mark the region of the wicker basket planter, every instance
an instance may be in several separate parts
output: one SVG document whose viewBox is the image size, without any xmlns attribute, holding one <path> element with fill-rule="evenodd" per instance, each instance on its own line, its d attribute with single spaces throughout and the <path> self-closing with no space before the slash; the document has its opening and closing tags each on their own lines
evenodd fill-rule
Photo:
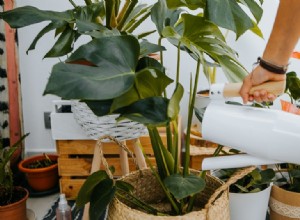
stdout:
<svg viewBox="0 0 300 220">
<path fill-rule="evenodd" d="M 110 220 L 136 220 L 165 219 L 174 220 L 178 219 L 183 220 L 190 220 L 194 219 L 201 220 L 230 220 L 229 211 L 228 189 L 222 181 L 212 176 L 208 175 L 206 177 L 206 187 L 199 195 L 196 200 L 196 209 L 188 214 L 181 216 L 154 216 L 135 209 L 116 198 L 111 203 L 109 207 L 108 218 Z M 144 169 L 141 176 L 139 171 L 133 172 L 121 179 L 132 184 L 135 188 L 134 194 L 147 203 L 152 205 L 161 210 L 170 210 L 170 206 L 163 203 L 164 199 L 164 194 L 158 182 L 157 182 L 150 169 Z M 220 193 L 221 193 L 217 199 L 213 198 Z M 219 192 L 215 192 L 218 188 Z"/>
<path fill-rule="evenodd" d="M 300 219 L 300 193 L 288 191 L 275 185 L 272 186 L 270 201 L 269 200 L 270 214 L 270 219 L 275 220 L 293 220 Z"/>
<path fill-rule="evenodd" d="M 111 136 L 115 138 L 119 141 L 128 140 L 134 139 L 146 134 L 147 132 L 145 126 L 137 122 L 125 119 L 126 120 L 116 121 L 116 119 L 119 115 L 118 114 L 108 115 L 100 117 L 96 116 L 92 111 L 86 104 L 86 103 L 75 101 L 72 104 L 72 110 L 74 117 L 76 121 L 90 138 L 96 140 L 105 135 Z M 108 142 L 111 141 L 107 139 L 102 142 Z"/>
</svg>

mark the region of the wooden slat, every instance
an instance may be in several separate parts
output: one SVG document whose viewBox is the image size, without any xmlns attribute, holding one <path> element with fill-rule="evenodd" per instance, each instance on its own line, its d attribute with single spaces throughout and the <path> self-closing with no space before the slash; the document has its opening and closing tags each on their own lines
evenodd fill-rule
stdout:
<svg viewBox="0 0 300 220">
<path fill-rule="evenodd" d="M 64 178 L 60 179 L 60 192 L 65 194 L 67 199 L 71 200 L 76 199 L 78 193 L 85 180 L 86 179 L 62 179 Z"/>
<path fill-rule="evenodd" d="M 58 158 L 58 164 L 59 174 L 60 176 L 79 177 L 86 177 L 91 174 L 90 173 L 91 165 L 92 158 Z M 107 162 L 108 162 L 109 166 L 114 166 L 115 170 L 114 176 L 121 176 L 122 174 L 121 166 L 120 162 L 120 158 L 106 158 Z M 129 158 L 129 170 L 132 171 L 136 170 L 135 167 L 134 163 L 132 158 Z M 150 158 L 151 163 L 155 166 L 155 160 L 154 158 Z M 102 165 L 100 169 L 103 169 Z"/>
<path fill-rule="evenodd" d="M 10 145 L 12 145 L 20 139 L 21 135 L 21 122 L 20 99 L 19 76 L 18 78 L 19 73 L 18 66 L 16 50 L 15 34 L 15 30 L 10 28 L 10 26 L 5 22 L 5 31 L 7 63 L 7 75 L 8 83 L 9 105 L 9 118 L 10 140 Z M 14 8 L 14 0 L 4 0 L 4 11 L 10 10 Z"/>
<path fill-rule="evenodd" d="M 73 154 L 82 155 L 89 155 L 93 154 L 94 148 L 96 141 L 92 140 L 60 140 L 56 141 L 57 150 L 59 155 L 75 155 Z M 142 136 L 144 137 L 140 137 L 140 141 L 143 147 L 143 150 L 145 154 L 149 155 L 153 155 L 153 152 L 151 142 L 149 137 L 147 136 Z M 103 150 L 104 154 L 119 154 L 119 147 L 117 144 L 113 143 L 103 143 Z M 133 153 L 134 149 L 134 141 L 132 140 L 128 140 L 130 141 L 126 141 L 126 145 Z M 166 143 L 166 138 L 164 135 L 162 138 L 164 143 Z"/>
</svg>

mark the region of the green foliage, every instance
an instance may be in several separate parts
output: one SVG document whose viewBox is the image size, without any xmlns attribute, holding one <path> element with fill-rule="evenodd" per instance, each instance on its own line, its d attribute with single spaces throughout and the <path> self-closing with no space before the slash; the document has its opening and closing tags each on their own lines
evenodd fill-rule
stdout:
<svg viewBox="0 0 300 220">
<path fill-rule="evenodd" d="M 116 0 L 106 1 L 102 0 L 93 2 L 86 0 L 86 6 L 78 6 L 70 1 L 74 8 L 63 12 L 45 11 L 28 6 L 17 8 L 8 12 L 0 13 L 0 17 L 14 27 L 19 28 L 45 21 L 50 22 L 40 32 L 33 41 L 28 50 L 34 49 L 39 39 L 51 31 L 55 30 L 56 42 L 44 57 L 55 57 L 68 55 L 67 59 L 53 66 L 44 94 L 54 94 L 64 99 L 77 99 L 88 104 L 94 113 L 99 116 L 116 113 L 120 114 L 119 119 L 127 118 L 144 124 L 148 129 L 158 169 L 153 169 L 153 173 L 156 177 L 172 207 L 173 212 L 168 214 L 175 215 L 184 214 L 192 210 L 195 195 L 204 189 L 205 183 L 203 178 L 189 173 L 189 161 L 185 160 L 183 167 L 179 162 L 178 117 L 180 110 L 180 102 L 184 93 L 184 89 L 180 82 L 180 56 L 183 51 L 194 59 L 197 67 L 194 79 L 191 78 L 190 98 L 188 106 L 188 118 L 187 127 L 190 128 L 193 114 L 194 98 L 196 94 L 201 64 L 206 71 L 209 62 L 221 67 L 229 81 L 241 81 L 247 73 L 237 59 L 237 53 L 227 44 L 221 28 L 231 30 L 236 33 L 237 38 L 247 30 L 251 30 L 260 33 L 257 24 L 261 16 L 261 7 L 253 0 L 200 0 L 160 0 L 151 5 L 138 5 L 138 0 Z M 81 207 L 88 202 L 91 202 L 90 215 L 91 219 L 97 219 L 114 196 L 124 199 L 150 213 L 160 215 L 157 210 L 141 201 L 132 194 L 132 186 L 123 182 L 110 180 L 105 171 L 99 171 L 89 176 L 80 191 L 77 200 L 77 205 Z M 163 63 L 163 53 L 165 49 L 162 45 L 162 40 L 166 40 L 176 47 L 177 51 L 173 64 L 177 66 L 176 80 L 169 78 Z M 150 16 L 159 35 L 158 44 L 151 43 L 145 40 L 145 36 L 152 34 L 153 29 L 136 35 L 132 33 Z M 91 36 L 91 40 L 74 51 L 73 45 L 81 35 Z M 158 127 L 165 127 L 168 141 L 165 147 L 158 131 Z M 186 135 L 186 158 L 189 158 L 189 129 Z M 174 90 L 170 97 L 166 93 L 166 88 L 174 83 Z M 151 53 L 160 52 L 160 62 L 151 58 Z M 245 13 L 244 8 L 250 13 Z"/>
<path fill-rule="evenodd" d="M 258 192 L 267 188 L 270 184 L 274 180 L 275 174 L 274 170 L 270 168 L 265 170 L 261 170 L 257 168 L 248 174 L 244 177 L 240 179 L 235 183 L 230 186 L 230 192 L 237 193 L 247 193 Z M 223 169 L 219 171 L 218 176 L 221 179 L 225 181 L 236 172 L 237 168 L 234 168 L 230 169 Z"/>
<path fill-rule="evenodd" d="M 13 187 L 13 174 L 10 165 L 10 160 L 12 157 L 15 151 L 20 147 L 22 142 L 29 134 L 29 133 L 24 135 L 12 146 L 3 148 L 3 146 L 0 146 L 0 182 L 1 194 L 4 191 L 10 195 L 9 197 L 11 198 L 12 197 Z M 2 141 L 0 142 L 1 144 L 2 142 Z"/>
</svg>

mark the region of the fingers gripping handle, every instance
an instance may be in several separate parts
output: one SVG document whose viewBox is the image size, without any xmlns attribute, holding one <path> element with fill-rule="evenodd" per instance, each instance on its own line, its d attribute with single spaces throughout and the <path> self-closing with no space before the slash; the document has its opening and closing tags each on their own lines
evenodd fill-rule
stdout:
<svg viewBox="0 0 300 220">
<path fill-rule="evenodd" d="M 210 98 L 216 99 L 232 97 L 240 97 L 240 96 L 239 92 L 242 85 L 242 83 L 230 83 L 226 84 L 214 84 L 211 86 L 210 93 Z M 270 82 L 267 82 L 257 86 L 252 87 L 249 93 L 249 94 L 253 95 L 254 91 L 261 90 L 265 90 L 269 93 L 272 93 L 277 96 L 283 94 L 285 89 L 285 81 L 274 81 Z"/>
</svg>

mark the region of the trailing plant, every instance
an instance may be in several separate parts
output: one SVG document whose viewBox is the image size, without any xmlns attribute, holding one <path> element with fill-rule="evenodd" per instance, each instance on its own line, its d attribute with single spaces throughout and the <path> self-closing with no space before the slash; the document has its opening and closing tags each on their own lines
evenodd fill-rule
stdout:
<svg viewBox="0 0 300 220">
<path fill-rule="evenodd" d="M 240 81 L 248 73 L 237 60 L 237 54 L 226 42 L 221 27 L 235 32 L 238 39 L 245 31 L 250 30 L 259 35 L 261 34 L 257 26 L 262 14 L 261 1 L 249 0 L 245 1 L 233 0 L 202 0 L 198 1 L 160 0 L 149 6 L 141 19 L 137 19 L 132 10 L 138 1 L 123 1 L 116 0 L 108 1 L 100 1 L 96 3 L 86 0 L 86 6 L 77 6 L 70 0 L 74 8 L 64 12 L 42 11 L 28 6 L 0 14 L 2 18 L 12 26 L 18 28 L 49 19 L 50 24 L 44 28 L 34 41 L 33 45 L 43 34 L 55 29 L 59 36 L 58 41 L 46 55 L 48 57 L 54 55 L 68 54 L 67 59 L 53 66 L 44 94 L 53 94 L 65 99 L 75 99 L 86 103 L 96 115 L 101 116 L 108 114 L 119 114 L 119 119 L 126 118 L 142 123 L 147 127 L 151 141 L 156 161 L 156 169 L 149 165 L 165 193 L 166 197 L 172 206 L 172 211 L 168 213 L 162 213 L 135 197 L 132 193 L 132 186 L 119 180 L 113 180 L 103 171 L 99 171 L 88 177 L 80 191 L 77 200 L 77 205 L 81 207 L 90 201 L 90 219 L 98 219 L 114 196 L 125 198 L 147 212 L 157 215 L 182 215 L 193 210 L 195 196 L 205 188 L 205 179 L 200 175 L 191 174 L 189 169 L 190 149 L 190 132 L 193 109 L 199 76 L 201 67 L 208 76 L 208 62 L 215 63 L 221 67 L 227 78 L 231 81 Z M 187 133 L 185 141 L 186 152 L 183 164 L 180 163 L 178 143 L 178 118 L 180 111 L 180 102 L 183 95 L 184 89 L 180 82 L 180 66 L 182 53 L 188 53 L 195 61 L 195 72 L 190 76 L 190 93 L 188 107 Z M 142 39 L 146 34 L 134 35 L 133 31 L 147 16 L 151 16 L 152 21 L 155 25 L 158 36 L 157 45 Z M 178 49 L 174 60 L 177 68 L 174 80 L 169 77 L 164 66 L 164 41 L 169 42 Z M 92 40 L 73 51 L 72 45 L 80 35 L 90 35 Z M 164 145 L 158 131 L 158 127 L 165 127 L 168 144 Z M 148 55 L 156 52 L 160 53 L 160 62 Z M 167 94 L 166 89 L 171 84 L 174 88 L 172 94 Z M 145 7 L 140 7 L 138 11 L 142 12 Z M 82 61 L 90 63 L 83 66 Z M 249 9 L 247 14 L 242 8 Z M 132 18 L 136 22 L 129 22 Z"/>
<path fill-rule="evenodd" d="M 1 201 L 0 205 L 6 205 L 10 204 L 15 201 L 13 199 L 14 186 L 13 179 L 13 173 L 10 166 L 10 160 L 12 157 L 15 151 L 20 147 L 22 142 L 29 134 L 25 134 L 27 135 L 22 136 L 19 141 L 16 142 L 13 146 L 7 147 L 0 146 L 0 193 Z"/>
</svg>

